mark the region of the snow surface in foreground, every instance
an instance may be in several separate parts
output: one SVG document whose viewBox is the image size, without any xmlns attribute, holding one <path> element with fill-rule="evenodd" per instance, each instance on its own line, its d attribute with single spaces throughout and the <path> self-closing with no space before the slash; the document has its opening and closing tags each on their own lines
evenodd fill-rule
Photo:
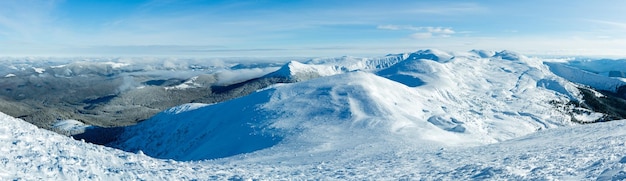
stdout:
<svg viewBox="0 0 626 181">
<path fill-rule="evenodd" d="M 287 158 L 280 162 L 259 162 L 253 157 L 244 155 L 227 159 L 195 162 L 182 162 L 154 159 L 141 154 L 128 153 L 105 147 L 82 142 L 44 130 L 39 129 L 21 120 L 0 113 L 0 121 L 3 125 L 0 129 L 0 180 L 20 179 L 31 180 L 77 180 L 81 179 L 98 180 L 125 180 L 144 179 L 148 180 L 233 179 L 351 179 L 355 180 L 424 179 L 429 180 L 440 179 L 449 180 L 464 179 L 510 179 L 514 180 L 543 179 L 555 180 L 626 179 L 626 121 L 617 121 L 552 129 L 537 132 L 520 138 L 489 145 L 473 147 L 433 148 L 392 146 L 371 144 L 345 151 L 341 156 L 318 162 L 306 163 L 290 162 Z M 321 155 L 305 155 L 309 157 L 318 157 Z"/>
</svg>

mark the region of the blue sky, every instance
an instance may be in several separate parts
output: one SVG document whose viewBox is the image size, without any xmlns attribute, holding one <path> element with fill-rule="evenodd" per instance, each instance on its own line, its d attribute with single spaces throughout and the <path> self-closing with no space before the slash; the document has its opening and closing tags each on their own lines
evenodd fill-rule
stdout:
<svg viewBox="0 0 626 181">
<path fill-rule="evenodd" d="M 511 1 L 493 0 L 471 1 L 442 0 L 436 1 L 404 0 L 393 1 L 377 0 L 295 0 L 287 1 L 254 0 L 244 1 L 222 0 L 47 0 L 2 0 L 0 4 L 0 56 L 205 56 L 209 57 L 222 56 L 371 56 L 414 51 L 418 49 L 431 48 L 453 51 L 466 51 L 472 49 L 502 50 L 507 49 L 533 55 L 593 55 L 626 56 L 626 1 L 616 0 L 581 1 L 569 0 L 539 0 Z"/>
</svg>

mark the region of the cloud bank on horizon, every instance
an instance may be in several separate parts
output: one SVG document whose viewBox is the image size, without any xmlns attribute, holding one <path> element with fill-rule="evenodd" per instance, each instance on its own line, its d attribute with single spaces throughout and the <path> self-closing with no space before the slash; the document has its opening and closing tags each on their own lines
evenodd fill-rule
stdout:
<svg viewBox="0 0 626 181">
<path fill-rule="evenodd" d="M 380 0 L 346 1 L 320 0 L 273 1 L 197 0 L 181 1 L 171 0 L 95 1 L 69 0 L 0 0 L 0 55 L 9 56 L 144 56 L 148 55 L 163 56 L 304 56 L 377 55 L 412 51 L 423 48 L 438 48 L 450 50 L 489 49 L 509 49 L 528 54 L 545 55 L 594 55 L 626 57 L 626 18 L 623 14 L 626 10 L 626 1 L 613 0 L 591 1 L 554 0 L 504 1 L 489 0 L 465 1 L 456 0 L 440 1 L 384 1 Z"/>
</svg>

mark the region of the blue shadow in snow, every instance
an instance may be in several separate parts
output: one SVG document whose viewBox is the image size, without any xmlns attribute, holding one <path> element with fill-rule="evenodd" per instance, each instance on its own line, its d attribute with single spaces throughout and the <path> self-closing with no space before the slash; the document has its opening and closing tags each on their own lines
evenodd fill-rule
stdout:
<svg viewBox="0 0 626 181">
<path fill-rule="evenodd" d="M 385 78 L 401 83 L 410 87 L 416 87 L 421 86 L 425 84 L 425 82 L 420 79 L 419 78 L 408 75 L 396 74 L 388 76 L 385 77 Z"/>
</svg>

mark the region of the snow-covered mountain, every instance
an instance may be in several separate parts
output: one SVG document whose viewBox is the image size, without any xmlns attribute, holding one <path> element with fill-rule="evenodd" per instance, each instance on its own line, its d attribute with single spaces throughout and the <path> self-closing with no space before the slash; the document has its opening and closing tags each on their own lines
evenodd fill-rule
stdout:
<svg viewBox="0 0 626 181">
<path fill-rule="evenodd" d="M 361 71 L 342 73 L 335 63 L 312 65 L 291 62 L 267 76 L 296 76 L 299 83 L 274 86 L 238 99 L 181 112 L 188 104 L 160 114 L 135 126 L 129 127 L 114 146 L 125 150 L 134 151 L 142 150 L 145 154 L 160 158 L 169 158 L 177 160 L 196 160 L 218 158 L 270 148 L 276 149 L 305 143 L 309 144 L 291 152 L 313 153 L 352 148 L 361 144 L 359 140 L 370 142 L 403 142 L 407 145 L 455 145 L 492 143 L 518 137 L 543 129 L 572 125 L 570 112 L 557 109 L 552 103 L 580 99 L 580 94 L 573 84 L 555 75 L 540 61 L 509 52 L 499 52 L 489 58 L 477 58 L 471 54 L 454 56 L 438 50 L 427 50 L 410 54 L 406 60 L 373 73 Z M 342 145 L 349 141 L 351 145 L 333 146 L 328 149 L 328 145 Z M 352 140 L 354 136 L 362 139 Z"/>
<path fill-rule="evenodd" d="M 378 142 L 342 151 L 338 154 L 328 156 L 320 154 L 299 155 L 303 159 L 291 159 L 298 154 L 282 149 L 267 150 L 283 157 L 276 157 L 270 162 L 253 154 L 246 154 L 224 159 L 190 162 L 155 159 L 140 153 L 131 153 L 79 141 L 48 131 L 40 129 L 23 121 L 0 113 L 0 154 L 0 179 L 5 180 L 242 180 L 257 179 L 280 180 L 284 179 L 357 180 L 371 179 L 378 180 L 417 179 L 430 180 L 473 180 L 478 179 L 511 180 L 619 180 L 626 179 L 626 159 L 625 153 L 626 121 L 582 125 L 545 130 L 514 139 L 494 144 L 472 147 L 407 147 L 395 142 L 384 144 Z M 319 162 L 299 162 L 309 158 L 315 158 Z M 337 145 L 327 145 L 329 149 Z"/>
<path fill-rule="evenodd" d="M 329 65 L 317 65 L 305 64 L 295 61 L 291 61 L 284 65 L 278 70 L 264 76 L 265 77 L 274 77 L 287 79 L 288 81 L 295 82 L 299 82 L 308 80 L 316 78 L 323 76 L 327 76 L 339 74 L 344 73 L 348 70 L 344 67 Z"/>
<path fill-rule="evenodd" d="M 595 89 L 616 92 L 623 86 L 626 86 L 626 81 L 625 81 L 607 76 L 585 71 L 580 69 L 569 66 L 565 64 L 558 63 L 546 62 L 552 72 L 572 82 L 581 84 L 589 86 Z M 626 66 L 622 68 L 626 68 Z"/>
<path fill-rule="evenodd" d="M 373 71 L 389 67 L 406 59 L 407 54 L 391 54 L 383 57 L 367 58 L 361 58 L 346 56 L 334 58 L 316 58 L 304 61 L 303 63 L 296 61 L 291 61 L 282 66 L 281 68 L 276 71 L 266 75 L 263 77 L 273 77 L 284 78 L 291 82 L 297 82 L 304 81 L 320 77 L 333 75 L 355 71 Z M 421 54 L 424 52 L 420 51 L 414 54 Z"/>
<path fill-rule="evenodd" d="M 611 82 L 618 79 L 605 77 L 591 82 L 586 76 L 572 78 L 568 75 L 579 75 L 585 71 L 508 51 L 493 52 L 478 50 L 467 52 L 447 52 L 439 50 L 422 50 L 412 53 L 389 55 L 377 58 L 363 58 L 345 57 L 307 60 L 302 63 L 292 61 L 261 78 L 286 78 L 295 83 L 279 83 L 233 100 L 212 104 L 185 104 L 168 109 L 139 124 L 125 128 L 118 140 L 108 145 L 128 152 L 73 140 L 35 127 L 0 113 L 0 121 L 8 125 L 0 128 L 0 179 L 162 179 L 202 180 L 227 179 L 317 179 L 364 180 L 414 179 L 435 180 L 501 179 L 525 180 L 538 179 L 573 180 L 602 179 L 626 179 L 626 160 L 623 140 L 626 136 L 625 120 L 596 124 L 578 125 L 573 121 L 592 122 L 603 119 L 608 114 L 584 105 L 592 91 L 594 100 L 607 98 L 602 91 L 594 91 L 592 82 Z M 80 122 L 68 120 L 56 126 L 72 131 Z M 179 85 L 198 83 L 197 77 Z M 621 83 L 609 83 L 617 86 L 614 93 L 622 88 Z"/>
</svg>

